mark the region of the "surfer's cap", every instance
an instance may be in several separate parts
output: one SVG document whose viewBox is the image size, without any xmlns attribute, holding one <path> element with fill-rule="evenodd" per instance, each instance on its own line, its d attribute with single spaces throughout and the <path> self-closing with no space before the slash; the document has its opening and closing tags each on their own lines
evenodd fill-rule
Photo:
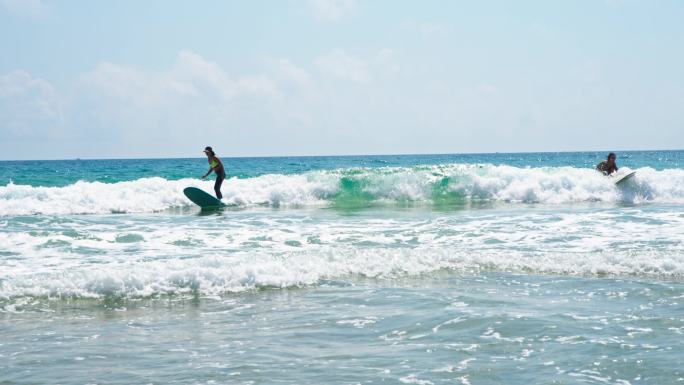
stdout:
<svg viewBox="0 0 684 385">
<path fill-rule="evenodd" d="M 203 152 L 205 153 L 209 152 L 213 152 L 212 147 L 208 146 L 206 147 L 205 148 Z"/>
</svg>

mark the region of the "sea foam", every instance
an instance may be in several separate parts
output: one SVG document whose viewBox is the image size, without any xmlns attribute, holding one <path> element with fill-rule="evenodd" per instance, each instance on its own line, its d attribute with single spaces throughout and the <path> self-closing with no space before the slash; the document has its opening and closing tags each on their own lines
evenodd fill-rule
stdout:
<svg viewBox="0 0 684 385">
<path fill-rule="evenodd" d="M 314 252 L 293 252 L 276 256 L 265 253 L 237 253 L 232 255 L 208 256 L 191 259 L 176 258 L 154 261 L 120 262 L 103 265 L 84 265 L 56 271 L 25 271 L 5 278 L 0 285 L 0 300 L 22 297 L 92 298 L 115 297 L 135 298 L 165 295 L 194 294 L 210 296 L 261 288 L 281 288 L 317 284 L 326 279 L 343 279 L 354 276 L 381 279 L 394 279 L 445 270 L 468 274 L 487 272 L 533 273 L 590 276 L 646 276 L 673 279 L 684 277 L 684 259 L 680 256 L 663 256 L 649 252 L 617 256 L 613 253 L 565 255 L 561 254 L 547 254 L 534 257 L 515 252 L 505 254 L 491 253 L 461 254 L 453 250 L 433 249 L 409 250 L 374 249 L 338 250 L 328 249 Z"/>
</svg>

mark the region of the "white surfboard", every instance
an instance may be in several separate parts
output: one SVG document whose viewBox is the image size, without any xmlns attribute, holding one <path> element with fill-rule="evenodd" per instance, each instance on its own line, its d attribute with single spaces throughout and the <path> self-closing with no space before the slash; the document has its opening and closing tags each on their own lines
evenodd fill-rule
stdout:
<svg viewBox="0 0 684 385">
<path fill-rule="evenodd" d="M 637 171 L 633 171 L 625 175 L 620 176 L 616 176 L 617 180 L 615 182 L 616 185 L 619 185 L 629 180 L 635 176 L 636 172 Z"/>
</svg>

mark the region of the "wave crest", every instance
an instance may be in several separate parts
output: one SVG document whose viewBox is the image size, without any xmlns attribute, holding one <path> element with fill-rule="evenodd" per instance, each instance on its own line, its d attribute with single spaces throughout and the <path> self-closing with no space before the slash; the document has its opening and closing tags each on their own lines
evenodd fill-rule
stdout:
<svg viewBox="0 0 684 385">
<path fill-rule="evenodd" d="M 317 284 L 326 279 L 337 279 L 354 276 L 382 279 L 393 279 L 447 270 L 468 274 L 475 274 L 488 271 L 497 272 L 555 274 L 575 276 L 640 276 L 678 279 L 684 276 L 684 261 L 682 256 L 657 253 L 631 253 L 624 255 L 608 253 L 574 254 L 571 259 L 564 253 L 533 256 L 513 252 L 462 254 L 442 249 L 396 250 L 386 249 L 346 250 L 330 249 L 313 252 L 287 253 L 274 258 L 272 254 L 239 253 L 232 255 L 150 261 L 109 263 L 104 270 L 101 265 L 74 266 L 66 270 L 36 272 L 26 271 L 0 281 L 0 302 L 23 297 L 90 298 L 116 297 L 123 298 L 153 297 L 162 295 L 195 294 L 210 296 L 268 287 L 281 288 Z"/>
<path fill-rule="evenodd" d="M 222 189 L 225 203 L 239 207 L 262 206 L 285 207 L 320 206 L 361 207 L 377 204 L 469 205 L 486 202 L 561 204 L 583 202 L 616 202 L 639 203 L 647 202 L 684 203 L 684 170 L 672 169 L 658 171 L 651 168 L 640 168 L 633 180 L 619 188 L 609 179 L 592 170 L 569 167 L 523 168 L 507 166 L 451 164 L 431 166 L 345 169 L 294 174 L 271 174 L 245 179 L 232 178 L 225 181 Z M 63 187 L 39 187 L 10 184 L 0 187 L 0 215 L 145 213 L 161 211 L 176 207 L 193 206 L 182 194 L 183 187 L 194 186 L 212 192 L 212 182 L 193 179 L 171 180 L 155 177 L 115 183 L 88 182 L 82 181 Z"/>
</svg>

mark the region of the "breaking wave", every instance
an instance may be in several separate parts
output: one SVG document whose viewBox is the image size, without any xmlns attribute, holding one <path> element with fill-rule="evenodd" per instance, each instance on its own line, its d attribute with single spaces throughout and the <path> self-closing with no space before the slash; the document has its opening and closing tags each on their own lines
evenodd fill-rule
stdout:
<svg viewBox="0 0 684 385">
<path fill-rule="evenodd" d="M 651 168 L 638 168 L 636 177 L 618 188 L 611 180 L 592 170 L 569 167 L 526 168 L 490 165 L 450 164 L 432 166 L 372 168 L 358 168 L 308 172 L 300 174 L 270 174 L 246 179 L 232 178 L 225 181 L 222 188 L 225 203 L 238 207 L 262 206 L 281 207 L 333 206 L 342 207 L 363 207 L 375 205 L 400 205 L 413 204 L 436 205 L 468 205 L 490 202 L 561 204 L 583 202 L 684 203 L 684 169 L 655 170 Z M 169 180 L 157 177 L 114 183 L 88 182 L 82 181 L 63 187 L 39 187 L 9 183 L 0 187 L 0 216 L 41 214 L 52 215 L 75 214 L 146 213 L 193 206 L 182 193 L 183 187 L 194 186 L 211 192 L 213 182 L 194 179 Z"/>
<path fill-rule="evenodd" d="M 680 255 L 662 255 L 647 253 L 617 256 L 613 253 L 576 254 L 569 258 L 565 254 L 534 256 L 512 253 L 475 254 L 467 255 L 448 250 L 407 250 L 376 249 L 336 250 L 332 249 L 327 251 L 288 253 L 276 257 L 270 254 L 239 253 L 231 256 L 209 256 L 191 259 L 177 258 L 165 260 L 109 263 L 105 269 L 100 265 L 81 265 L 55 271 L 20 271 L 0 281 L 0 301 L 24 297 L 73 298 L 100 298 L 109 297 L 130 298 L 153 297 L 162 295 L 195 294 L 211 296 L 260 288 L 282 288 L 318 284 L 323 280 L 357 276 L 384 279 L 433 273 L 444 269 L 468 274 L 489 271 L 590 276 L 640 276 L 676 279 L 684 277 L 684 258 Z"/>
</svg>

